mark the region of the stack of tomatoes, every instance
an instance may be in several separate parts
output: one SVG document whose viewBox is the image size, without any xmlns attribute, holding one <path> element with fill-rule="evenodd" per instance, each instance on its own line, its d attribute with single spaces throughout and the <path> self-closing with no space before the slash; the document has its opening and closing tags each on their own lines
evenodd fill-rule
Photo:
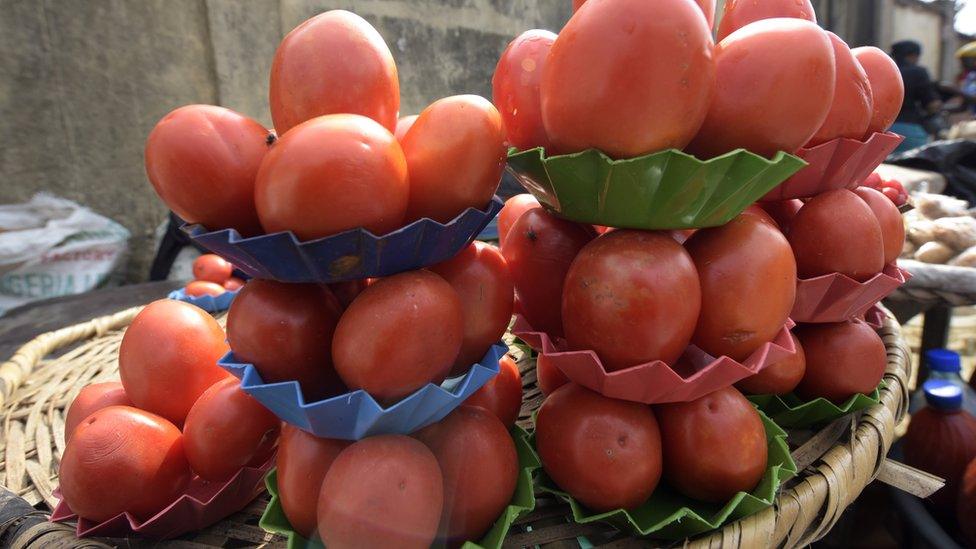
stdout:
<svg viewBox="0 0 976 549">
<path fill-rule="evenodd" d="M 595 148 L 618 160 L 678 148 L 705 160 L 740 148 L 768 157 L 842 139 L 864 140 L 889 128 L 902 104 L 903 87 L 897 66 L 878 48 L 849 48 L 840 38 L 817 27 L 810 1 L 766 0 L 729 1 L 714 44 L 711 31 L 714 1 L 668 0 L 593 0 L 575 3 L 578 10 L 558 35 L 532 29 L 514 40 L 500 58 L 493 80 L 494 98 L 505 119 L 510 144 L 521 149 L 543 147 L 550 157 Z M 724 226 L 687 231 L 644 231 L 591 226 L 556 217 L 527 194 L 510 199 L 500 214 L 501 249 L 510 267 L 516 293 L 516 311 L 534 331 L 546 333 L 560 351 L 592 351 L 606 371 L 616 374 L 660 360 L 691 383 L 697 369 L 683 358 L 689 347 L 742 363 L 788 325 L 800 280 L 824 276 L 847 277 L 865 285 L 894 263 L 905 236 L 897 207 L 880 192 L 865 187 L 832 191 L 807 199 L 751 206 Z M 536 443 L 547 475 L 563 490 L 595 512 L 632 508 L 648 500 L 662 476 L 672 488 L 694 500 L 720 503 L 756 487 L 767 469 L 767 440 L 760 414 L 741 393 L 796 394 L 806 400 L 822 398 L 839 403 L 858 393 L 871 393 L 881 381 L 887 359 L 881 339 L 862 319 L 853 318 L 837 323 L 798 325 L 794 331 L 795 353 L 730 386 L 689 402 L 643 403 L 613 399 L 574 383 L 552 366 L 537 373 L 545 398 L 536 419 Z"/>
</svg>

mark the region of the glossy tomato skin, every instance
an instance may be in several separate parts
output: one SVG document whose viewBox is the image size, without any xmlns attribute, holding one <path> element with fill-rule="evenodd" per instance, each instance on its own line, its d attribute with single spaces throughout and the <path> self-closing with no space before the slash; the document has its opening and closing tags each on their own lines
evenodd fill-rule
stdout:
<svg viewBox="0 0 976 549">
<path fill-rule="evenodd" d="M 463 341 L 451 372 L 452 376 L 465 373 L 474 364 L 482 359 L 490 346 L 500 340 L 511 321 L 514 304 L 514 289 L 507 263 L 497 248 L 483 242 L 475 241 L 453 258 L 431 267 L 430 270 L 440 276 L 450 284 L 460 298 L 463 315 Z"/>
<path fill-rule="evenodd" d="M 223 285 L 212 282 L 196 280 L 190 282 L 186 285 L 184 290 L 187 296 L 191 296 L 198 297 L 206 295 L 213 296 L 218 296 L 226 292 L 227 290 Z"/>
<path fill-rule="evenodd" d="M 509 503 L 516 488 L 519 466 L 515 445 L 506 427 L 490 412 L 481 408 L 462 405 L 442 420 L 419 431 L 413 435 L 428 447 L 437 459 L 443 476 L 444 502 L 438 537 L 452 547 L 461 546 L 466 540 L 479 540 Z"/>
<path fill-rule="evenodd" d="M 788 238 L 796 257 L 798 277 L 805 279 L 837 272 L 863 282 L 878 274 L 884 268 L 884 247 L 880 226 L 871 208 L 854 193 L 844 189 L 840 189 L 821 194 L 805 203 L 793 220 Z"/>
<path fill-rule="evenodd" d="M 765 473 L 768 457 L 765 429 L 759 414 L 750 402 L 735 388 L 727 387 L 693 401 L 655 406 L 655 412 L 660 426 L 664 459 L 664 475 L 670 485 L 686 496 L 705 502 L 723 503 L 739 492 L 751 492 L 760 481 Z"/>
<path fill-rule="evenodd" d="M 867 74 L 853 55 L 848 45 L 834 33 L 828 32 L 834 50 L 836 73 L 835 91 L 830 111 L 821 127 L 806 146 L 811 147 L 839 138 L 859 139 L 863 137 L 871 121 L 873 113 L 873 94 Z"/>
<path fill-rule="evenodd" d="M 544 396 L 550 395 L 557 389 L 568 383 L 569 379 L 549 360 L 543 359 L 537 361 L 536 369 L 538 385 Z"/>
<path fill-rule="evenodd" d="M 717 40 L 722 40 L 737 30 L 749 24 L 760 20 L 774 18 L 794 18 L 816 23 L 816 14 L 810 0 L 764 0 L 760 2 L 753 0 L 728 0 L 725 5 L 724 12 L 717 34 Z"/>
<path fill-rule="evenodd" d="M 557 38 L 556 34 L 545 30 L 533 29 L 524 32 L 510 42 L 498 61 L 492 80 L 492 98 L 503 119 L 509 145 L 523 151 L 537 147 L 551 148 L 542 121 L 540 91 L 542 71 L 552 45 Z"/>
<path fill-rule="evenodd" d="M 792 392 L 800 382 L 804 376 L 806 365 L 805 355 L 802 346 L 796 336 L 790 334 L 797 352 L 778 362 L 768 365 L 758 373 L 736 383 L 736 387 L 744 393 L 757 395 L 770 394 L 783 395 Z"/>
<path fill-rule="evenodd" d="M 850 322 L 827 324 L 807 324 L 798 326 L 794 332 L 805 350 L 806 370 L 803 379 L 795 391 L 807 400 L 821 397 L 839 403 L 858 393 L 870 394 L 881 381 L 887 362 L 885 347 L 881 339 L 870 326 L 859 320 Z"/>
<path fill-rule="evenodd" d="M 584 5 L 568 22 L 553 45 L 543 71 L 540 93 L 544 126 L 555 153 L 568 153 L 596 148 L 615 158 L 629 158 L 669 148 L 683 148 L 695 135 L 704 119 L 715 85 L 714 46 L 709 28 L 698 6 L 687 0 L 619 0 L 615 1 L 594 1 Z"/>
<path fill-rule="evenodd" d="M 499 373 L 463 403 L 467 406 L 478 406 L 493 413 L 509 430 L 513 427 L 520 413 L 522 402 L 522 378 L 517 364 L 510 356 L 506 355 L 499 362 Z"/>
<path fill-rule="evenodd" d="M 227 319 L 227 337 L 236 359 L 255 365 L 263 380 L 268 383 L 297 380 L 307 401 L 315 401 L 344 392 L 345 388 L 334 369 L 330 351 L 334 332 L 342 310 L 337 300 L 325 286 L 313 284 L 288 284 L 267 280 L 253 279 L 247 283 L 232 302 Z"/>
<path fill-rule="evenodd" d="M 396 126 L 400 100 L 398 74 L 392 54 L 381 36 L 367 21 L 348 11 L 332 10 L 307 20 L 290 32 L 279 45 L 272 64 L 270 83 L 270 106 L 273 121 L 279 136 L 305 121 L 321 115 L 345 113 L 362 115 L 371 118 L 392 132 Z"/>
<path fill-rule="evenodd" d="M 367 287 L 346 310 L 336 328 L 332 349 L 336 370 L 349 389 L 363 389 L 379 401 L 389 403 L 400 399 L 431 382 L 439 383 L 448 375 L 462 345 L 464 330 L 464 319 L 462 303 L 454 289 L 441 277 L 429 271 L 421 270 L 402 273 L 381 279 Z"/>
<path fill-rule="evenodd" d="M 177 425 L 182 425 L 187 413 L 197 398 L 213 384 L 229 375 L 215 364 L 228 350 L 223 330 L 214 318 L 200 308 L 179 301 L 164 299 L 150 304 L 137 315 L 124 333 L 119 352 L 119 366 L 121 381 L 127 395 L 133 404 L 142 409 L 162 416 Z"/>
<path fill-rule="evenodd" d="M 72 402 L 67 411 L 65 418 L 65 428 L 64 432 L 65 440 L 69 442 L 75 428 L 86 418 L 93 413 L 103 408 L 116 405 L 125 406 L 132 406 L 121 383 L 113 381 L 111 382 L 95 383 L 87 385 L 81 390 Z"/>
<path fill-rule="evenodd" d="M 580 249 L 594 238 L 593 228 L 557 218 L 540 207 L 528 210 L 516 220 L 507 236 L 503 254 L 509 266 L 521 311 L 533 329 L 558 337 L 563 336 L 563 326 L 560 312 L 564 281 L 570 266 Z"/>
<path fill-rule="evenodd" d="M 257 121 L 225 108 L 207 105 L 189 105 L 174 110 L 161 119 L 150 133 L 145 145 L 145 166 L 147 175 L 156 192 L 172 211 L 189 223 L 199 223 L 211 230 L 233 228 L 246 237 L 261 233 L 254 201 L 254 183 L 259 166 L 268 149 L 267 143 L 268 131 Z"/>
<path fill-rule="evenodd" d="M 230 277 L 223 284 L 224 289 L 228 291 L 236 291 L 243 287 L 246 281 L 236 277 Z"/>
<path fill-rule="evenodd" d="M 865 138 L 873 133 L 887 131 L 897 118 L 904 101 L 904 85 L 900 71 L 895 63 L 884 51 L 872 46 L 853 48 L 852 53 L 865 71 L 870 82 L 873 98 L 873 114 Z"/>
<path fill-rule="evenodd" d="M 702 291 L 694 263 L 683 247 L 666 234 L 631 230 L 616 230 L 599 237 L 580 251 L 566 276 L 562 304 L 562 314 L 567 343 L 570 349 L 595 351 L 609 372 L 656 360 L 672 363 L 682 354 L 691 339 L 702 305 Z"/>
<path fill-rule="evenodd" d="M 536 445 L 546 474 L 561 488 L 593 511 L 601 512 L 621 508 L 630 509 L 646 501 L 657 485 L 662 472 L 662 443 L 658 423 L 650 407 L 639 403 L 611 399 L 569 382 L 549 395 L 540 407 L 536 420 Z"/>
<path fill-rule="evenodd" d="M 341 451 L 350 445 L 351 441 L 320 438 L 284 422 L 281 428 L 281 438 L 276 460 L 277 468 L 277 481 L 282 510 L 295 531 L 310 540 L 316 532 L 316 508 L 324 477 L 335 459 Z"/>
<path fill-rule="evenodd" d="M 193 261 L 192 268 L 194 279 L 222 284 L 226 282 L 231 276 L 233 271 L 233 265 L 221 257 L 215 254 L 203 254 Z"/>
<path fill-rule="evenodd" d="M 319 533 L 326 547 L 366 547 L 427 548 L 435 538 L 444 501 L 444 492 L 441 471 L 436 458 L 424 444 L 412 438 L 400 435 L 380 435 L 358 441 L 341 452 L 325 475 L 317 508 Z"/>
<path fill-rule="evenodd" d="M 835 64 L 833 50 L 827 34 L 815 24 L 798 19 L 768 19 L 749 24 L 717 44 L 715 57 L 718 86 L 704 123 L 687 150 L 701 159 L 710 158 L 741 148 L 765 157 L 772 157 L 779 151 L 794 152 L 808 142 L 822 125 L 830 109 L 835 89 Z"/>
<path fill-rule="evenodd" d="M 898 209 L 891 200 L 879 191 L 868 187 L 859 187 L 852 191 L 869 206 L 879 223 L 883 241 L 884 264 L 895 262 L 903 250 L 905 239 L 905 229 L 901 214 Z"/>
<path fill-rule="evenodd" d="M 203 479 L 214 482 L 227 481 L 246 465 L 261 466 L 273 452 L 278 440 L 281 422 L 275 415 L 253 398 L 242 391 L 238 379 L 228 378 L 215 384 L 200 396 L 189 412 L 183 429 L 186 457 L 192 469 Z"/>
<path fill-rule="evenodd" d="M 760 203 L 759 205 L 777 224 L 783 234 L 788 236 L 792 220 L 803 206 L 803 202 L 798 199 L 790 199 L 792 200 L 773 201 Z"/>
<path fill-rule="evenodd" d="M 504 242 L 513 225 L 521 215 L 532 208 L 541 207 L 537 199 L 533 195 L 526 193 L 513 196 L 507 200 L 498 215 L 499 248 L 504 248 Z"/>
<path fill-rule="evenodd" d="M 701 283 L 701 309 L 692 343 L 714 356 L 727 356 L 742 362 L 764 344 L 772 340 L 785 324 L 794 304 L 796 289 L 796 262 L 789 243 L 769 216 L 759 208 L 747 210 L 724 226 L 699 230 L 684 245 L 693 260 Z"/>
<path fill-rule="evenodd" d="M 716 0 L 695 0 L 699 5 L 706 20 L 709 30 L 713 27 L 716 4 Z M 573 0 L 573 9 L 575 13 L 587 0 Z"/>
<path fill-rule="evenodd" d="M 64 500 L 77 515 L 95 522 L 101 522 L 112 518 L 123 512 L 130 513 L 140 520 L 146 520 L 171 503 L 182 493 L 191 480 L 191 472 L 184 453 L 183 436 L 173 424 L 160 416 L 128 406 L 109 406 L 87 417 L 79 424 L 60 461 L 59 478 L 60 489 Z"/>
<path fill-rule="evenodd" d="M 407 164 L 399 144 L 391 133 L 371 119 L 356 115 L 337 114 L 312 119 L 297 126 L 280 138 L 261 164 L 255 188 L 255 199 L 262 226 L 269 233 L 291 230 L 302 240 L 319 238 L 362 227 L 380 236 L 402 226 L 409 193 Z"/>
<path fill-rule="evenodd" d="M 403 149 L 409 172 L 409 200 L 406 217 L 410 221 L 427 217 L 443 223 L 450 221 L 470 207 L 482 209 L 488 204 L 498 187 L 506 160 L 505 131 L 501 116 L 495 107 L 485 98 L 474 95 L 460 95 L 439 99 L 423 110 L 403 139 Z"/>
<path fill-rule="evenodd" d="M 403 139 L 416 121 L 419 115 L 409 115 L 398 119 L 394 134 L 395 137 L 402 145 Z"/>
</svg>

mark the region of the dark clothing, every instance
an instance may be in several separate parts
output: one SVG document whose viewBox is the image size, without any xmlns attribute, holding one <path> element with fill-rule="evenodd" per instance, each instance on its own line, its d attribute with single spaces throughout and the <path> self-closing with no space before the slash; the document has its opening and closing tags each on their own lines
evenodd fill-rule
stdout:
<svg viewBox="0 0 976 549">
<path fill-rule="evenodd" d="M 905 93 L 903 106 L 897 118 L 898 122 L 910 124 L 922 124 L 927 115 L 926 106 L 939 98 L 928 72 L 925 68 L 918 65 L 903 64 L 899 66 L 904 83 Z"/>
</svg>

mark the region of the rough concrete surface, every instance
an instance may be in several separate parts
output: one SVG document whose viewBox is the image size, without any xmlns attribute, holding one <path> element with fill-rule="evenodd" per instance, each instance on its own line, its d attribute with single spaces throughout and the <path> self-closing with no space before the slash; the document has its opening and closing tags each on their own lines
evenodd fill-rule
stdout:
<svg viewBox="0 0 976 549">
<path fill-rule="evenodd" d="M 509 40 L 525 29 L 544 28 L 557 31 L 571 15 L 571 0 L 369 0 L 347 1 L 284 0 L 0 0 L 0 167 L 0 203 L 22 201 L 41 189 L 80 202 L 124 224 L 133 233 L 129 280 L 145 279 L 152 256 L 152 231 L 165 217 L 165 208 L 150 188 L 143 169 L 143 140 L 157 120 L 174 107 L 191 103 L 218 103 L 268 123 L 267 82 L 273 52 L 282 36 L 305 19 L 328 9 L 350 9 L 370 21 L 386 39 L 397 61 L 401 82 L 401 113 L 416 113 L 438 97 L 471 92 L 490 97 L 490 80 L 495 62 Z"/>
</svg>

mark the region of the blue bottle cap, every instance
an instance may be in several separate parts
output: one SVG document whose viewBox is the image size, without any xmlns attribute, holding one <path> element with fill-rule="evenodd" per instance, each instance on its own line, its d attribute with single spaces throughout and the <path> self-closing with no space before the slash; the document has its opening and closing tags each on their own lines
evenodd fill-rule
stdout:
<svg viewBox="0 0 976 549">
<path fill-rule="evenodd" d="M 963 403 L 963 396 L 962 389 L 957 385 L 945 380 L 929 380 L 924 383 L 923 388 L 926 400 L 929 406 L 942 410 L 957 410 L 961 408 Z"/>
<path fill-rule="evenodd" d="M 932 349 L 925 352 L 926 363 L 930 370 L 942 372 L 961 372 L 961 366 L 960 355 L 953 351 L 946 349 Z"/>
</svg>

